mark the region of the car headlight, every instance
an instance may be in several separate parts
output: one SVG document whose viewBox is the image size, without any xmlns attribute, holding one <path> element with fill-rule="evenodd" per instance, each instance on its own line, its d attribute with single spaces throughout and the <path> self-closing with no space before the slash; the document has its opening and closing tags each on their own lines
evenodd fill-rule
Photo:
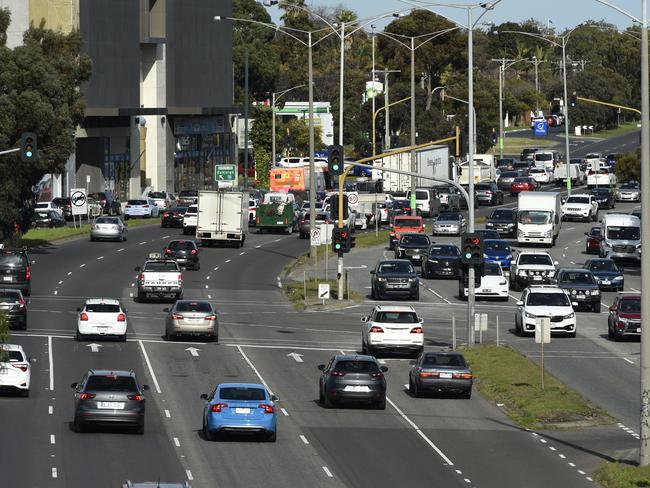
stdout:
<svg viewBox="0 0 650 488">
<path fill-rule="evenodd" d="M 525 312 L 526 319 L 527 318 L 535 319 L 538 317 L 534 314 L 532 314 L 528 312 Z"/>
<path fill-rule="evenodd" d="M 411 282 L 417 281 L 417 278 L 408 278 L 408 281 Z"/>
<path fill-rule="evenodd" d="M 521 276 L 525 276 L 527 274 L 526 270 L 519 270 L 518 273 Z"/>
<path fill-rule="evenodd" d="M 513 223 L 508 223 L 506 227 L 510 228 L 514 227 L 515 224 Z"/>
<path fill-rule="evenodd" d="M 438 260 L 434 259 L 429 259 L 428 261 L 433 264 L 438 264 L 439 262 Z"/>
<path fill-rule="evenodd" d="M 590 293 L 593 295 L 598 295 L 600 294 L 600 290 L 594 290 Z"/>
<path fill-rule="evenodd" d="M 487 222 L 486 225 L 486 227 L 492 227 L 495 225 L 491 222 Z"/>
<path fill-rule="evenodd" d="M 518 236 L 523 236 L 524 234 L 524 233 L 522 229 L 518 229 Z"/>
<path fill-rule="evenodd" d="M 504 259 L 508 260 L 512 260 L 513 258 L 512 254 L 510 254 Z"/>
<path fill-rule="evenodd" d="M 489 259 L 489 256 L 488 255 L 484 253 L 483 256 L 484 259 Z"/>
<path fill-rule="evenodd" d="M 622 276 L 617 276 L 613 278 L 613 281 L 621 281 L 625 278 Z"/>
<path fill-rule="evenodd" d="M 577 294 L 576 290 L 571 290 L 571 295 L 575 295 Z"/>
<path fill-rule="evenodd" d="M 552 230 L 549 230 L 544 233 L 544 237 L 551 237 Z"/>
<path fill-rule="evenodd" d="M 377 278 L 379 282 L 386 282 L 386 278 L 379 277 Z"/>
<path fill-rule="evenodd" d="M 591 291 L 589 290 L 585 290 L 584 294 L 585 292 L 585 296 L 586 294 L 587 296 L 591 295 Z"/>
<path fill-rule="evenodd" d="M 573 312 L 569 314 L 564 316 L 563 317 L 564 320 L 571 319 L 573 319 L 575 317 L 575 313 Z"/>
</svg>

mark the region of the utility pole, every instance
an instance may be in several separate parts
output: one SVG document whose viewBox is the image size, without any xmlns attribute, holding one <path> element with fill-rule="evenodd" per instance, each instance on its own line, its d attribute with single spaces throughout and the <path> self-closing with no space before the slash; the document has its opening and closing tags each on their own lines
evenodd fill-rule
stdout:
<svg viewBox="0 0 650 488">
<path fill-rule="evenodd" d="M 518 62 L 524 59 L 510 59 L 503 58 L 499 59 L 491 59 L 492 62 L 499 62 L 499 129 L 499 157 L 503 159 L 504 153 L 503 155 L 505 136 L 503 106 L 503 90 L 504 92 L 503 86 L 505 82 L 505 70 L 509 67 Z"/>
<path fill-rule="evenodd" d="M 414 42 L 415 38 L 411 36 L 411 86 L 410 88 L 411 94 L 410 133 L 411 131 L 410 138 L 412 148 L 416 145 L 416 135 L 415 112 L 415 51 Z M 415 176 L 411 176 L 411 195 L 410 199 L 411 203 L 411 210 L 412 216 L 417 216 L 416 189 L 416 180 Z M 418 173 L 417 168 L 416 151 L 412 150 L 410 154 L 411 162 L 411 173 Z"/>
<path fill-rule="evenodd" d="M 468 18 L 468 126 L 468 211 L 469 217 L 468 232 L 474 232 L 475 223 L 474 222 L 474 155 L 475 119 L 473 99 L 473 35 L 472 12 L 471 8 L 467 8 Z M 471 347 L 474 345 L 474 323 L 475 301 L 475 267 L 470 265 L 468 271 L 468 310 L 467 308 L 468 346 Z"/>
<path fill-rule="evenodd" d="M 384 89 L 384 97 L 386 110 L 385 111 L 385 129 L 384 148 L 384 152 L 388 151 L 391 147 L 390 138 L 390 131 L 389 124 L 390 126 L 389 117 L 389 86 L 388 79 L 389 73 L 387 68 L 384 68 L 384 80 L 385 84 Z"/>
<path fill-rule="evenodd" d="M 249 118 L 249 52 L 246 48 L 245 57 L 245 71 L 244 116 L 245 121 L 244 134 L 245 143 L 244 144 L 244 188 L 248 188 L 248 178 L 249 156 L 249 145 L 248 147 L 249 139 L 249 126 L 248 122 Z"/>
</svg>

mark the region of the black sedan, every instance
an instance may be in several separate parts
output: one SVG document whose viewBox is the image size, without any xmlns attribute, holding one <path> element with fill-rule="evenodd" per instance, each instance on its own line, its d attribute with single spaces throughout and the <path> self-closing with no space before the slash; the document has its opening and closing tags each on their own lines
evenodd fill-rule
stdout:
<svg viewBox="0 0 650 488">
<path fill-rule="evenodd" d="M 471 398 L 473 379 L 473 374 L 462 354 L 455 352 L 423 352 L 414 363 L 409 373 L 409 393 L 418 398 L 425 392 L 456 392 L 466 399 Z"/>
<path fill-rule="evenodd" d="M 497 231 L 502 236 L 516 237 L 517 233 L 517 212 L 515 209 L 507 208 L 498 208 L 491 213 L 486 223 L 486 229 Z"/>
<path fill-rule="evenodd" d="M 176 261 L 180 267 L 188 269 L 198 270 L 200 269 L 199 256 L 199 251 L 195 241 L 175 240 L 170 242 L 163 251 L 164 257 Z"/>
<path fill-rule="evenodd" d="M 183 224 L 183 217 L 188 208 L 187 206 L 179 206 L 165 210 L 161 215 L 161 228 L 171 227 L 175 227 L 182 228 Z"/>
<path fill-rule="evenodd" d="M 422 267 L 422 274 L 424 278 L 436 278 L 440 277 L 457 279 L 460 274 L 460 251 L 458 247 L 452 244 L 435 244 L 430 247 L 428 256 Z"/>
<path fill-rule="evenodd" d="M 415 233 L 407 233 L 401 235 L 400 239 L 395 247 L 395 258 L 408 260 L 415 264 L 422 264 L 423 260 L 426 259 L 429 247 L 431 244 L 429 237 L 425 234 Z"/>
<path fill-rule="evenodd" d="M 37 212 L 32 216 L 31 225 L 34 228 L 47 228 L 62 227 L 66 225 L 65 219 L 61 215 L 56 212 L 52 211 L 47 211 L 43 212 Z"/>
<path fill-rule="evenodd" d="M 598 204 L 598 209 L 611 209 L 615 208 L 615 195 L 611 188 L 601 187 L 596 188 L 592 188 L 591 192 L 594 196 Z"/>
<path fill-rule="evenodd" d="M 412 214 L 412 209 L 409 200 L 396 200 L 391 203 L 389 207 L 388 214 L 390 222 L 392 222 L 396 216 L 406 215 L 408 216 Z M 419 209 L 417 212 L 419 216 Z"/>
<path fill-rule="evenodd" d="M 371 270 L 371 295 L 373 299 L 381 299 L 388 296 L 405 296 L 415 300 L 419 300 L 419 281 L 414 266 L 407 260 L 383 260 L 378 263 L 375 269 Z"/>
<path fill-rule="evenodd" d="M 20 290 L 14 289 L 0 289 L 0 309 L 4 314 L 10 327 L 23 330 L 26 330 L 27 326 L 27 304 Z"/>
<path fill-rule="evenodd" d="M 334 406 L 340 402 L 367 402 L 373 404 L 377 409 L 384 410 L 386 406 L 386 381 L 383 373 L 389 369 L 385 366 L 380 366 L 375 357 L 362 355 L 337 355 L 332 358 L 327 365 L 322 364 L 317 367 L 321 372 L 319 383 L 319 401 L 324 407 L 329 408 Z"/>
</svg>

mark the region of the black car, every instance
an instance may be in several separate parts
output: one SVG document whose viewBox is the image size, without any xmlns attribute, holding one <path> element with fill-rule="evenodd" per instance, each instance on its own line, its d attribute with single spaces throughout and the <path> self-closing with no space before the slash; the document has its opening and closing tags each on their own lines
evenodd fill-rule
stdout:
<svg viewBox="0 0 650 488">
<path fill-rule="evenodd" d="M 10 328 L 26 330 L 27 326 L 27 304 L 20 290 L 12 289 L 0 289 L 0 311 L 6 315 Z"/>
<path fill-rule="evenodd" d="M 71 199 L 68 197 L 58 197 L 53 199 L 52 198 L 52 203 L 57 205 L 63 211 L 63 215 L 66 220 L 72 220 L 72 210 Z"/>
<path fill-rule="evenodd" d="M 321 372 L 319 380 L 319 401 L 325 408 L 330 408 L 341 402 L 365 402 L 370 403 L 378 409 L 382 410 L 386 409 L 386 381 L 383 373 L 389 369 L 385 366 L 380 366 L 377 360 L 372 356 L 360 355 L 335 355 L 327 365 L 322 364 L 317 367 Z"/>
<path fill-rule="evenodd" d="M 422 264 L 422 260 L 426 258 L 431 242 L 429 238 L 426 234 L 416 233 L 407 233 L 401 235 L 400 239 L 395 247 L 395 258 L 408 260 L 415 264 Z"/>
<path fill-rule="evenodd" d="M 407 200 L 396 200 L 391 203 L 389 207 L 388 212 L 389 221 L 392 222 L 396 216 L 407 215 L 407 216 L 412 214 L 412 210 L 410 202 Z M 417 210 L 416 212 L 418 216 L 421 212 Z"/>
<path fill-rule="evenodd" d="M 409 393 L 418 398 L 425 392 L 455 392 L 467 399 L 471 398 L 473 379 L 473 374 L 462 354 L 455 352 L 423 352 L 414 363 L 409 373 Z"/>
<path fill-rule="evenodd" d="M 0 286 L 7 289 L 19 289 L 23 295 L 28 296 L 31 294 L 31 271 L 29 257 L 25 249 L 14 249 L 2 248 L 0 251 Z"/>
<path fill-rule="evenodd" d="M 178 194 L 177 201 L 177 205 L 182 206 L 187 206 L 198 203 L 198 190 L 183 190 Z"/>
<path fill-rule="evenodd" d="M 412 264 L 407 260 L 383 260 L 378 263 L 375 269 L 371 270 L 371 295 L 373 299 L 381 299 L 387 296 L 405 296 L 415 300 L 419 300 L 419 283 L 417 274 Z"/>
<path fill-rule="evenodd" d="M 144 391 L 149 389 L 147 385 L 139 385 L 135 375 L 132 371 L 103 370 L 89 370 L 79 383 L 72 383 L 71 386 L 74 390 L 74 402 L 75 408 L 73 426 L 74 432 L 83 432 L 89 424 L 98 425 L 127 426 L 132 427 L 137 434 L 144 434 L 145 412 L 145 404 Z"/>
<path fill-rule="evenodd" d="M 167 246 L 163 251 L 163 257 L 167 259 L 172 259 L 177 262 L 181 268 L 196 270 L 200 270 L 199 255 L 199 250 L 195 242 L 191 240 L 174 240 L 169 242 Z"/>
<path fill-rule="evenodd" d="M 572 302 L 577 302 L 579 307 L 583 307 L 589 309 L 593 312 L 600 312 L 601 304 L 601 299 L 599 286 L 592 272 L 582 268 L 561 268 L 556 272 L 555 280 L 560 288 L 564 289 Z"/>
<path fill-rule="evenodd" d="M 111 191 L 107 190 L 108 191 L 91 193 L 88 196 L 89 199 L 93 199 L 101 206 L 103 214 L 117 216 L 121 215 L 122 211 L 120 202 L 115 195 Z"/>
<path fill-rule="evenodd" d="M 31 221 L 31 228 L 49 228 L 62 227 L 66 225 L 66 221 L 61 215 L 56 212 L 49 210 L 51 211 L 40 211 L 33 214 Z"/>
<path fill-rule="evenodd" d="M 486 223 L 486 229 L 497 231 L 502 236 L 516 237 L 517 233 L 517 213 L 516 209 L 506 208 L 500 208 L 494 210 L 490 215 Z"/>
<path fill-rule="evenodd" d="M 600 209 L 604 208 L 609 209 L 615 208 L 615 195 L 611 188 L 602 187 L 592 188 L 591 192 L 598 204 L 598 208 Z"/>
<path fill-rule="evenodd" d="M 170 227 L 178 227 L 182 228 L 183 222 L 183 217 L 188 208 L 187 206 L 178 206 L 165 210 L 161 215 L 161 228 Z"/>
<path fill-rule="evenodd" d="M 435 244 L 430 247 L 428 255 L 422 266 L 422 274 L 424 278 L 435 278 L 439 277 L 452 278 L 457 278 L 460 274 L 460 251 L 458 247 L 452 244 Z"/>
<path fill-rule="evenodd" d="M 502 240 L 501 236 L 500 235 L 496 230 L 486 229 L 478 229 L 480 230 L 475 230 L 475 233 L 482 237 L 483 240 L 489 239 L 498 240 Z"/>
<path fill-rule="evenodd" d="M 519 171 L 513 171 L 505 171 L 501 173 L 498 181 L 497 185 L 500 190 L 509 192 L 512 184 L 516 178 L 524 176 L 523 172 Z"/>
<path fill-rule="evenodd" d="M 479 182 L 474 186 L 475 192 L 475 199 L 479 205 L 482 204 L 492 205 L 503 204 L 504 198 L 504 194 L 498 187 L 497 183 L 493 182 Z"/>
<path fill-rule="evenodd" d="M 520 158 L 521 161 L 525 161 L 528 160 L 533 161 L 534 159 L 535 153 L 540 149 L 536 148 L 524 148 L 521 153 Z"/>
</svg>

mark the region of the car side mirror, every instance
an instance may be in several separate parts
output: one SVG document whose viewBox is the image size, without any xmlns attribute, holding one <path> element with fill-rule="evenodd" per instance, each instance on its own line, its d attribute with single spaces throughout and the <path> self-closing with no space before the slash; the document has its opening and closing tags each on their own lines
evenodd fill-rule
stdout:
<svg viewBox="0 0 650 488">
<path fill-rule="evenodd" d="M 591 235 L 587 232 L 584 232 L 585 237 L 586 236 L 587 236 Z"/>
<path fill-rule="evenodd" d="M 141 271 L 141 267 L 139 266 L 138 266 L 134 268 L 134 271 L 139 272 Z"/>
<path fill-rule="evenodd" d="M 279 396 L 275 395 L 272 395 L 270 399 L 271 399 L 272 402 L 278 402 L 280 400 Z"/>
<path fill-rule="evenodd" d="M 559 264 L 559 262 L 558 261 L 554 261 L 554 266 L 558 266 Z"/>
<path fill-rule="evenodd" d="M 74 382 L 70 384 L 71 388 L 75 389 L 79 387 L 77 386 L 79 386 L 77 382 Z"/>
<path fill-rule="evenodd" d="M 423 323 L 424 321 L 424 319 L 423 318 L 419 318 L 419 323 Z"/>
<path fill-rule="evenodd" d="M 361 318 L 361 321 L 365 323 L 366 322 L 368 321 L 368 317 L 365 316 Z"/>
<path fill-rule="evenodd" d="M 376 271 L 375 270 L 371 270 L 370 273 L 372 275 L 376 274 Z"/>
<path fill-rule="evenodd" d="M 208 394 L 204 393 L 200 395 L 200 398 L 206 400 L 208 399 Z"/>
<path fill-rule="evenodd" d="M 386 366 L 381 366 L 380 369 L 382 372 L 386 372 L 388 371 L 388 367 Z"/>
<path fill-rule="evenodd" d="M 524 302 L 522 301 L 517 301 L 516 304 L 518 306 L 523 306 L 524 304 Z"/>
<path fill-rule="evenodd" d="M 142 390 L 147 391 L 150 389 L 149 385 L 143 384 L 142 386 Z"/>
<path fill-rule="evenodd" d="M 410 366 L 412 366 L 416 365 L 416 361 L 414 360 L 410 360 L 409 363 Z"/>
<path fill-rule="evenodd" d="M 319 366 L 318 364 L 318 370 L 323 371 L 325 370 L 325 366 L 324 364 L 320 364 Z"/>
<path fill-rule="evenodd" d="M 163 312 L 169 313 L 170 311 L 171 310 L 167 307 L 166 306 L 163 310 Z"/>
</svg>

